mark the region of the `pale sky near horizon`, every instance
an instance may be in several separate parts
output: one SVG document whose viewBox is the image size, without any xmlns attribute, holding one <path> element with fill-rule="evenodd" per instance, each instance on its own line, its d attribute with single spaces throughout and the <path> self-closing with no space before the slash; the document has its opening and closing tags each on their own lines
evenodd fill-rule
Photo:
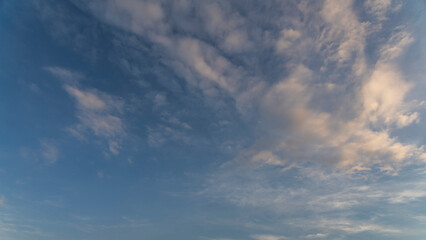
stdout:
<svg viewBox="0 0 426 240">
<path fill-rule="evenodd" d="M 305 239 L 350 240 L 424 240 L 426 232 L 426 2 L 422 0 L 405 1 L 399 0 L 242 1 L 142 0 L 34 0 L 24 1 L 0 0 L 0 240 L 301 240 Z"/>
</svg>

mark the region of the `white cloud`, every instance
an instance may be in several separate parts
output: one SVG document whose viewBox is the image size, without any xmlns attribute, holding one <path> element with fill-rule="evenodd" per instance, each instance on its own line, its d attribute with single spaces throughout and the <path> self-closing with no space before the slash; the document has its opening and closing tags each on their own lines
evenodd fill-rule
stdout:
<svg viewBox="0 0 426 240">
<path fill-rule="evenodd" d="M 109 138 L 117 137 L 124 134 L 123 126 L 122 121 L 119 117 L 114 116 L 110 114 L 98 114 L 90 112 L 80 112 L 77 117 L 81 120 L 80 124 L 76 125 L 74 129 L 77 130 L 84 131 L 89 128 L 96 136 L 108 137 Z"/>
<path fill-rule="evenodd" d="M 406 164 L 410 164 L 412 160 L 423 160 L 423 147 L 399 142 L 397 138 L 392 136 L 392 131 L 395 127 L 400 128 L 419 121 L 419 114 L 413 111 L 417 104 L 405 101 L 405 97 L 413 85 L 405 81 L 393 61 L 412 40 L 407 33 L 396 32 L 380 50 L 381 57 L 371 71 L 371 74 L 359 78 L 363 81 L 361 89 L 354 89 L 356 93 L 352 102 L 341 106 L 350 110 L 344 116 L 339 112 L 329 112 L 314 108 L 313 100 L 317 95 L 328 92 L 328 88 L 321 89 L 319 85 L 313 83 L 315 77 L 314 72 L 302 65 L 293 68 L 293 72 L 286 78 L 272 86 L 266 93 L 261 103 L 263 121 L 268 125 L 269 131 L 282 132 L 280 137 L 274 136 L 261 138 L 248 150 L 242 153 L 238 160 L 246 158 L 251 161 L 258 162 L 263 159 L 264 164 L 281 165 L 292 159 L 296 161 L 322 161 L 330 163 L 341 169 L 352 171 L 367 170 L 376 164 L 380 164 L 380 169 L 393 174 L 400 167 Z M 348 118 L 349 114 L 355 117 Z M 260 143 L 265 141 L 269 144 Z M 322 95 L 326 98 L 327 94 Z"/>
<path fill-rule="evenodd" d="M 256 38 L 251 38 L 247 19 L 228 4 L 215 2 L 194 4 L 181 1 L 166 10 L 163 5 L 154 2 L 112 1 L 103 9 L 97 2 L 91 6 L 96 15 L 104 21 L 136 34 L 153 43 L 161 56 L 164 63 L 185 79 L 190 88 L 200 89 L 206 98 L 215 98 L 224 93 L 235 101 L 237 108 L 248 123 L 259 122 L 250 126 L 255 134 L 254 144 L 242 150 L 232 163 L 224 164 L 224 168 L 234 163 L 243 167 L 268 165 L 283 169 L 286 173 L 304 168 L 310 163 L 321 170 L 320 165 L 339 173 L 362 174 L 372 170 L 394 175 L 404 166 L 417 162 L 425 157 L 424 148 L 413 143 L 404 143 L 394 134 L 394 130 L 420 121 L 415 104 L 405 101 L 413 84 L 406 81 L 399 67 L 398 58 L 415 39 L 399 26 L 385 43 L 379 41 L 370 43 L 371 23 L 361 21 L 355 9 L 354 1 L 328 0 L 323 4 L 303 2 L 299 4 L 294 17 L 290 16 L 288 22 L 275 19 L 266 25 L 268 30 L 258 34 L 265 37 L 270 33 L 271 48 L 282 61 L 262 63 L 265 58 L 249 59 L 245 66 L 237 55 L 228 54 L 246 50 L 251 43 L 262 51 L 269 48 L 268 44 L 256 46 Z M 305 204 L 313 211 L 330 211 L 345 210 L 365 204 L 362 197 L 376 202 L 382 200 L 393 203 L 420 198 L 421 194 L 392 192 L 395 196 L 385 194 L 383 189 L 365 191 L 355 190 L 351 192 L 338 191 L 328 194 L 318 193 L 311 189 L 295 189 L 273 186 L 260 182 L 219 182 L 214 191 L 219 192 L 232 202 L 240 206 L 260 206 L 271 205 L 282 211 Z M 96 135 L 107 137 L 120 135 L 123 130 L 121 119 L 113 114 L 114 110 L 108 108 L 108 98 L 97 92 L 77 88 L 68 92 L 76 98 L 81 110 L 81 127 L 93 130 Z M 169 140 L 189 141 L 183 121 L 172 116 L 163 116 L 164 123 L 146 129 L 150 146 L 160 146 Z M 388 1 L 367 1 L 364 6 L 372 14 L 384 16 L 392 4 Z M 351 233 L 371 230 L 386 232 L 386 228 L 360 224 L 352 229 L 342 224 L 340 228 Z M 158 107 L 167 105 L 166 95 L 158 93 L 154 98 L 154 104 Z M 367 59 L 365 52 L 367 47 L 376 49 L 378 59 Z M 264 69 L 274 69 L 274 65 L 285 73 L 278 77 Z M 308 196 L 310 191 L 314 191 L 309 202 L 300 203 L 296 200 Z M 198 12 L 195 17 L 199 22 L 184 16 L 193 11 Z M 114 144 L 109 143 L 111 152 L 118 151 Z M 183 19 L 171 21 L 174 13 Z M 244 110 L 253 105 L 254 114 Z M 302 174 L 313 174 L 311 169 L 306 169 Z M 170 29 L 176 29 L 180 34 L 175 33 Z"/>
<path fill-rule="evenodd" d="M 259 240 L 283 240 L 288 239 L 287 237 L 283 236 L 267 235 L 254 235 L 250 236 L 254 239 Z"/>
<path fill-rule="evenodd" d="M 65 85 L 64 87 L 69 94 L 77 101 L 78 112 L 77 113 L 80 123 L 73 127 L 73 130 L 82 133 L 87 129 L 89 129 L 97 136 L 109 138 L 119 137 L 124 134 L 123 124 L 121 118 L 116 115 L 120 113 L 122 106 L 122 101 L 115 99 L 109 95 L 98 91 L 90 90 L 81 90 L 74 86 Z"/>
<path fill-rule="evenodd" d="M 218 39 L 220 47 L 225 50 L 232 52 L 238 52 L 247 48 L 251 45 L 245 28 L 246 24 L 243 18 L 236 12 L 230 13 L 230 6 L 226 5 L 226 3 L 222 2 L 220 4 L 216 2 L 206 4 L 200 4 L 200 9 L 203 14 L 202 19 L 207 31 L 211 38 Z"/>
<path fill-rule="evenodd" d="M 328 229 L 337 230 L 353 234 L 364 232 L 372 232 L 390 234 L 400 233 L 400 231 L 401 230 L 390 227 L 383 226 L 375 224 L 369 224 L 361 223 L 344 219 L 340 219 L 332 220 L 324 219 L 326 220 L 321 220 L 318 224 L 319 227 L 322 227 Z"/>
<path fill-rule="evenodd" d="M 328 236 L 328 234 L 321 233 L 318 233 L 314 234 L 310 234 L 305 236 L 305 238 L 310 239 L 320 238 L 324 238 Z"/>
<path fill-rule="evenodd" d="M 198 9 L 196 16 L 202 26 L 184 26 L 185 20 L 193 23 L 195 19 L 188 19 L 189 4 L 181 1 L 169 6 L 173 14 L 178 14 L 179 19 L 167 19 L 175 15 L 168 16 L 164 14 L 164 10 L 161 5 L 155 2 L 130 0 L 120 1 L 110 0 L 106 6 L 97 2 L 91 4 L 92 11 L 101 19 L 109 23 L 120 27 L 145 38 L 157 45 L 158 51 L 167 56 L 162 60 L 165 64 L 173 69 L 180 75 L 193 87 L 200 88 L 207 97 L 217 96 L 220 88 L 232 94 L 236 93 L 240 87 L 239 82 L 242 77 L 237 67 L 232 65 L 226 58 L 222 56 L 219 50 L 232 52 L 244 50 L 251 45 L 246 32 L 247 25 L 244 18 L 233 12 L 226 3 L 193 3 L 193 7 Z M 209 34 L 214 40 L 218 42 L 218 46 L 208 43 L 197 37 L 198 33 L 183 35 L 174 34 L 169 30 L 174 27 L 183 27 L 187 30 L 192 28 L 202 30 L 202 33 Z M 150 7 L 155 8 L 154 14 L 146 14 L 147 21 L 141 19 L 141 12 L 138 6 L 134 7 L 132 5 L 141 5 L 147 11 Z M 144 22 L 153 23 L 152 26 Z"/>
<path fill-rule="evenodd" d="M 364 112 L 362 113 L 367 119 L 366 120 L 374 124 L 385 125 L 389 125 L 394 123 L 399 127 L 404 127 L 418 120 L 418 112 L 405 113 L 410 109 L 408 104 L 404 103 L 404 99 L 406 95 L 411 88 L 412 84 L 405 82 L 394 66 L 379 63 L 374 70 L 369 80 L 364 85 L 361 91 L 363 102 Z"/>
<path fill-rule="evenodd" d="M 355 57 L 352 67 L 354 73 L 359 76 L 363 74 L 366 66 L 364 53 L 366 32 L 365 28 L 367 23 L 361 23 L 352 9 L 353 5 L 353 1 L 331 0 L 326 0 L 320 14 L 327 24 L 319 42 L 318 48 L 325 48 L 326 50 L 324 58 L 329 60 L 336 61 L 341 64 L 346 63 Z"/>
<path fill-rule="evenodd" d="M 81 107 L 90 110 L 98 111 L 105 110 L 106 108 L 106 103 L 93 93 L 89 92 L 85 92 L 80 90 L 75 87 L 72 87 L 68 85 L 65 86 L 66 91 L 76 99 Z"/>
<path fill-rule="evenodd" d="M 212 82 L 231 93 L 235 92 L 238 84 L 237 79 L 233 78 L 234 73 L 233 68 L 225 58 L 217 54 L 217 52 L 210 46 L 196 39 L 190 38 L 183 38 L 178 41 L 178 47 L 177 52 L 179 57 L 186 67 L 189 67 L 193 73 L 198 74 L 201 78 Z M 199 83 L 192 83 L 199 86 L 205 92 L 207 96 L 215 95 L 214 85 L 206 81 L 201 80 Z M 233 74 L 230 76 L 225 76 L 229 74 Z"/>
<path fill-rule="evenodd" d="M 78 86 L 78 80 L 80 79 L 74 76 L 82 76 L 72 71 L 58 67 L 46 67 L 47 70 L 59 78 L 65 77 L 67 81 L 63 83 L 63 87 L 68 94 L 76 101 L 77 110 L 76 115 L 80 122 L 67 128 L 68 132 L 80 139 L 84 139 L 88 132 L 92 133 L 96 136 L 101 137 L 106 139 L 108 143 L 108 150 L 115 155 L 119 154 L 120 145 L 119 143 L 121 138 L 125 135 L 124 125 L 120 116 L 123 111 L 123 101 L 104 92 L 99 91 L 95 89 L 83 89 Z"/>
<path fill-rule="evenodd" d="M 384 63 L 387 63 L 393 60 L 402 55 L 404 51 L 410 44 L 414 42 L 414 38 L 407 32 L 403 30 L 399 30 L 392 34 L 389 40 L 386 44 L 384 44 L 380 50 L 381 59 L 380 61 Z"/>
<path fill-rule="evenodd" d="M 201 237 L 202 239 L 211 240 L 233 240 L 235 239 L 227 238 L 215 238 L 205 237 Z"/>
<path fill-rule="evenodd" d="M 421 198 L 422 198 L 426 197 L 426 191 L 420 190 L 416 190 L 412 189 L 414 190 L 405 190 L 392 195 L 389 200 L 392 203 L 405 203 L 418 200 Z"/>
</svg>

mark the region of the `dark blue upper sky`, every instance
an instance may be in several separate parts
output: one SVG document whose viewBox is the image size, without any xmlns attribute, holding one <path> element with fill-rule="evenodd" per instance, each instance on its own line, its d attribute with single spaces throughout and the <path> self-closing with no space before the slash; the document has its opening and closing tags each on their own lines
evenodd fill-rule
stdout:
<svg viewBox="0 0 426 240">
<path fill-rule="evenodd" d="M 210 240 L 369 239 L 422 240 L 426 234 L 426 127 L 425 120 L 426 62 L 426 5 L 424 1 L 375 0 L 355 1 L 335 0 L 313 1 L 224 1 L 66 0 L 62 1 L 44 0 L 18 1 L 0 0 L 0 240 L 58 239 L 65 240 L 83 239 L 92 240 L 189 239 Z"/>
</svg>

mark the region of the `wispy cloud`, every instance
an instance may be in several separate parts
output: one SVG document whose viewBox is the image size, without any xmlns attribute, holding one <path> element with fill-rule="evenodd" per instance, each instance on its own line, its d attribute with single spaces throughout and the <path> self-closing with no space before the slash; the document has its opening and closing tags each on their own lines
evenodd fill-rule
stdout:
<svg viewBox="0 0 426 240">
<path fill-rule="evenodd" d="M 337 230 L 353 234 L 353 233 L 357 233 L 370 231 L 380 233 L 384 233 L 391 234 L 400 233 L 400 230 L 395 228 L 380 226 L 382 225 L 372 224 L 367 224 L 359 223 L 342 219 L 340 220 L 323 220 L 319 222 L 319 226 L 322 227 L 329 229 Z"/>
<path fill-rule="evenodd" d="M 125 135 L 124 125 L 120 116 L 123 112 L 123 107 L 124 101 L 108 94 L 95 89 L 84 89 L 79 86 L 79 80 L 84 77 L 80 74 L 70 70 L 57 67 L 45 67 L 45 69 L 63 81 L 63 89 L 75 100 L 77 109 L 76 116 L 79 120 L 77 124 L 69 127 L 68 130 L 71 134 L 83 140 L 84 136 L 90 133 L 107 140 L 109 151 L 116 156 L 119 152 L 120 147 L 119 143 L 121 138 Z"/>
<path fill-rule="evenodd" d="M 287 237 L 283 236 L 267 235 L 254 235 L 250 236 L 254 239 L 259 240 L 283 240 L 288 239 Z"/>
<path fill-rule="evenodd" d="M 416 190 L 412 189 L 414 190 L 405 190 L 397 193 L 391 196 L 389 200 L 392 203 L 407 203 L 413 201 L 420 200 L 418 199 L 426 197 L 426 191 L 420 190 Z"/>
<path fill-rule="evenodd" d="M 405 75 L 400 60 L 416 40 L 415 34 L 400 25 L 377 35 L 390 13 L 399 9 L 400 4 L 389 0 L 368 0 L 361 4 L 351 1 L 329 0 L 318 2 L 302 1 L 285 5 L 276 2 L 263 4 L 261 8 L 268 9 L 268 17 L 264 17 L 257 9 L 219 1 L 205 2 L 177 1 L 172 4 L 150 1 L 122 0 L 110 0 L 76 4 L 111 27 L 112 31 L 120 30 L 116 37 L 138 50 L 147 42 L 152 46 L 148 52 L 159 56 L 161 63 L 184 81 L 181 88 L 172 84 L 150 95 L 151 109 L 160 115 L 155 125 L 145 127 L 148 144 L 153 147 L 161 147 L 171 141 L 188 143 L 193 140 L 188 133 L 193 130 L 193 126 L 167 110 L 173 105 L 172 95 L 168 91 L 179 89 L 198 96 L 220 115 L 220 101 L 231 107 L 253 137 L 242 147 L 237 148 L 234 158 L 212 174 L 201 195 L 227 201 L 241 208 L 263 209 L 282 222 L 292 222 L 284 216 L 298 213 L 325 217 L 311 219 L 310 233 L 298 236 L 305 239 L 326 238 L 336 233 L 354 234 L 368 232 L 379 234 L 398 234 L 403 230 L 381 223 L 373 213 L 367 221 L 352 220 L 354 210 L 365 210 L 377 203 L 387 208 L 419 200 L 426 196 L 421 184 L 411 180 L 398 184 L 386 179 L 395 177 L 408 166 L 416 166 L 426 161 L 425 147 L 413 141 L 403 141 L 397 134 L 405 128 L 421 121 L 418 101 L 410 101 L 410 92 L 415 86 Z M 81 75 L 59 67 L 49 67 L 45 69 L 62 79 L 65 91 L 75 100 L 78 123 L 68 129 L 77 136 L 83 137 L 90 133 L 107 141 L 109 152 L 117 155 L 121 148 L 120 140 L 126 133 L 122 116 L 123 101 L 99 90 L 81 87 L 77 82 Z M 124 58 L 116 59 L 130 75 L 140 76 L 140 69 Z M 288 239 L 276 233 L 270 234 L 250 235 L 253 239 L 262 240 Z M 144 80 L 138 79 L 144 89 L 153 87 Z"/>
<path fill-rule="evenodd" d="M 103 170 L 99 170 L 98 172 L 97 170 L 97 176 L 99 179 L 103 179 L 104 177 L 104 171 Z"/>
<path fill-rule="evenodd" d="M 51 141 L 44 140 L 40 142 L 41 152 L 42 157 L 43 157 L 48 164 L 54 164 L 58 159 L 59 150 L 58 149 Z"/>
<path fill-rule="evenodd" d="M 152 2 L 128 1 L 119 2 L 110 1 L 102 11 L 97 2 L 90 6 L 95 15 L 107 22 L 146 38 L 159 46 L 167 57 L 164 62 L 185 79 L 189 84 L 202 90 L 206 97 L 216 97 L 223 91 L 234 99 L 240 112 L 244 115 L 248 106 L 256 106 L 261 113 L 257 118 L 269 125 L 253 147 L 243 151 L 238 159 L 245 159 L 253 162 L 277 165 L 283 165 L 290 161 L 323 161 L 342 169 L 351 171 L 366 170 L 379 164 L 381 169 L 390 173 L 412 160 L 421 158 L 423 152 L 422 147 L 400 142 L 392 133 L 393 128 L 407 126 L 420 120 L 413 103 L 405 102 L 405 98 L 413 85 L 405 81 L 394 61 L 414 39 L 404 30 L 396 30 L 387 43 L 377 46 L 380 57 L 376 63 L 368 66 L 365 51 L 371 23 L 359 21 L 352 1 L 327 0 L 322 6 L 315 4 L 302 4 L 298 6 L 301 16 L 307 15 L 308 23 L 298 22 L 290 17 L 293 26 L 281 28 L 277 34 L 274 48 L 278 54 L 289 58 L 289 74 L 272 85 L 262 80 L 268 77 L 265 73 L 250 75 L 251 70 L 242 65 L 236 66 L 220 50 L 236 50 L 232 43 L 242 46 L 256 44 L 248 41 L 247 20 L 238 13 L 231 14 L 230 6 L 221 3 L 199 4 L 193 6 L 206 14 L 200 17 L 200 24 L 206 27 L 204 33 L 211 36 L 223 36 L 215 45 L 207 43 L 196 35 L 184 37 L 173 33 L 170 29 L 176 27 L 189 32 L 180 22 L 170 23 L 162 5 Z M 302 63 L 300 59 L 308 59 L 311 52 L 304 51 L 308 43 L 314 46 L 313 50 L 324 60 L 319 72 Z M 365 7 L 376 13 L 385 14 L 391 3 L 368 1 Z M 173 11 L 180 14 L 192 6 L 179 3 L 173 6 Z M 141 18 L 137 8 L 154 9 L 151 13 Z M 330 105 L 328 111 L 314 102 L 319 98 Z M 156 95 L 154 101 L 158 105 L 164 104 L 164 95 Z M 319 83 L 314 79 L 332 75 L 328 81 Z M 281 137 L 271 136 L 273 131 L 283 133 Z M 296 56 L 292 53 L 292 49 L 301 49 Z M 119 18 L 123 13 L 128 13 L 129 18 Z M 152 142 L 162 142 L 157 136 Z M 340 99 L 331 103 L 331 97 Z M 268 147 L 261 147 L 266 140 Z M 259 46 L 259 47 L 268 48 L 268 44 Z M 315 33 L 307 32 L 310 27 Z M 153 29 L 154 24 L 160 28 Z M 179 16 L 185 20 L 185 15 Z"/>
<path fill-rule="evenodd" d="M 368 0 L 365 2 L 365 6 L 368 12 L 376 17 L 380 20 L 382 21 L 387 19 L 387 15 L 389 11 L 394 11 L 398 10 L 401 6 L 401 4 L 395 4 L 395 1 L 389 0 Z"/>
<path fill-rule="evenodd" d="M 392 137 L 392 129 L 404 127 L 419 121 L 419 115 L 415 110 L 419 105 L 414 102 L 406 102 L 405 98 L 413 84 L 405 81 L 394 61 L 413 40 L 411 36 L 403 31 L 397 30 L 383 46 L 379 47 L 380 57 L 376 64 L 367 68 L 364 52 L 367 33 L 353 12 L 349 1 L 339 4 L 333 1 L 325 1 L 321 17 L 325 20 L 326 27 L 318 44 L 333 43 L 320 52 L 327 60 L 323 69 L 330 75 L 337 74 L 339 83 L 319 83 L 314 81 L 323 73 L 314 71 L 302 64 L 294 65 L 290 75 L 269 88 L 261 102 L 261 119 L 267 123 L 269 128 L 263 137 L 250 149 L 244 152 L 239 158 L 257 162 L 262 161 L 266 164 L 283 165 L 289 161 L 322 161 L 334 164 L 336 167 L 352 171 L 366 170 L 379 163 L 381 169 L 390 173 L 413 160 L 423 161 L 423 146 L 402 143 L 396 137 Z M 292 29 L 284 30 L 277 45 L 278 49 L 297 48 L 300 32 Z M 344 93 L 354 80 L 361 81 L 361 88 L 348 89 L 353 93 L 348 95 Z M 340 106 L 326 100 L 329 96 L 338 97 L 341 93 L 343 98 Z M 315 99 L 321 99 L 335 110 L 323 111 L 321 105 L 315 103 Z M 271 131 L 282 132 L 280 136 L 267 133 Z M 347 64 L 354 67 L 348 72 L 345 66 Z M 337 69 L 327 69 L 335 64 L 339 64 Z M 341 76 L 340 71 L 351 77 Z M 346 101 L 352 97 L 351 103 Z M 269 144 L 263 146 L 266 140 Z M 319 46 L 319 50 L 325 47 Z"/>
<path fill-rule="evenodd" d="M 122 121 L 120 118 L 112 114 L 114 112 L 120 112 L 121 102 L 112 98 L 107 94 L 96 91 L 87 90 L 87 91 L 78 89 L 78 88 L 66 85 L 65 88 L 68 93 L 77 101 L 78 113 L 78 117 L 82 123 L 76 127 L 82 130 L 85 128 L 91 129 L 96 136 L 113 137 L 124 133 Z"/>
<path fill-rule="evenodd" d="M 324 238 L 328 236 L 328 234 L 321 233 L 317 233 L 315 234 L 309 234 L 304 237 L 308 239 Z"/>
<path fill-rule="evenodd" d="M 51 66 L 47 67 L 44 67 L 44 69 L 56 77 L 60 80 L 66 83 L 70 84 L 74 84 L 79 80 L 83 78 L 83 75 L 80 73 L 63 68 L 55 66 Z"/>
</svg>

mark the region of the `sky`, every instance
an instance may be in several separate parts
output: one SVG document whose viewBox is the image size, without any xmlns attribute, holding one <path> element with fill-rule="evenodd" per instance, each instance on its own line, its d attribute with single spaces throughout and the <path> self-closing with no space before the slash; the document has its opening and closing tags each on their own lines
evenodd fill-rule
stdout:
<svg viewBox="0 0 426 240">
<path fill-rule="evenodd" d="M 240 1 L 142 0 L 0 0 L 0 239 L 5 240 L 275 240 L 325 239 L 330 240 L 423 240 L 426 233 L 426 2 L 422 0 L 403 1 L 399 0 Z"/>
</svg>

